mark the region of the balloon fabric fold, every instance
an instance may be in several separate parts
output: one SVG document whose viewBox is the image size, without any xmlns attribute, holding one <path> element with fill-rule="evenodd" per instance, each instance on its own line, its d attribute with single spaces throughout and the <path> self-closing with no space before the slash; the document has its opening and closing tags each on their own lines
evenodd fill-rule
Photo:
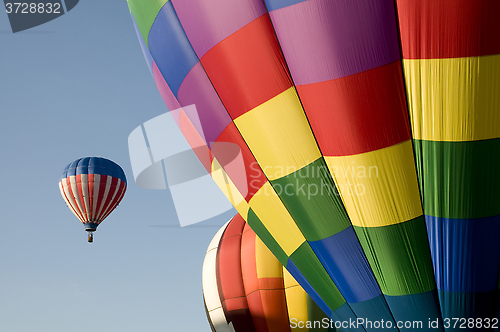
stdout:
<svg viewBox="0 0 500 332">
<path fill-rule="evenodd" d="M 236 215 L 217 232 L 208 248 L 203 265 L 203 272 L 202 276 L 204 300 L 208 319 L 213 332 L 270 332 L 277 331 L 290 332 L 296 329 L 307 331 L 332 332 L 338 331 L 333 323 L 321 310 L 265 246 L 240 215 Z"/>
</svg>

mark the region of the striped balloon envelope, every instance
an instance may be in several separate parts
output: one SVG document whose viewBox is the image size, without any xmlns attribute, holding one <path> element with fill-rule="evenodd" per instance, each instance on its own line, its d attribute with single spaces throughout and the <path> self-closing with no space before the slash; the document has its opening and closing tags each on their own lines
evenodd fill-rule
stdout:
<svg viewBox="0 0 500 332">
<path fill-rule="evenodd" d="M 334 325 L 272 254 L 246 223 L 240 215 L 236 215 L 233 219 L 221 228 L 214 237 L 208 248 L 203 265 L 203 290 L 206 312 L 212 331 L 217 332 L 260 332 L 315 331 L 320 332 L 337 331 Z"/>
<path fill-rule="evenodd" d="M 112 161 L 101 157 L 84 157 L 76 160 L 66 166 L 62 174 L 59 184 L 61 194 L 70 209 L 84 225 L 87 232 L 89 232 L 89 242 L 92 242 L 92 234 L 98 226 L 118 205 L 122 199 L 125 193 L 127 185 L 125 174 L 121 167 Z"/>
<path fill-rule="evenodd" d="M 149 69 L 165 102 L 172 113 L 193 148 L 203 141 L 210 151 L 214 179 L 258 236 L 330 318 L 341 322 L 364 319 L 363 326 L 349 327 L 345 331 L 379 331 L 373 321 L 396 330 L 459 331 L 454 318 L 472 322 L 468 329 L 493 326 L 498 314 L 497 294 L 500 265 L 500 99 L 500 0 L 485 0 L 127 0 Z M 218 147 L 227 142 L 240 146 L 246 169 L 220 168 L 224 155 Z M 197 109 L 197 119 L 181 110 L 193 103 Z"/>
</svg>

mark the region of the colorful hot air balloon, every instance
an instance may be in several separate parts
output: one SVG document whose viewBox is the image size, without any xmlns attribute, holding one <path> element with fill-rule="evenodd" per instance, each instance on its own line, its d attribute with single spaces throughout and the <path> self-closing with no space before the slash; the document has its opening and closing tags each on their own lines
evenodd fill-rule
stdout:
<svg viewBox="0 0 500 332">
<path fill-rule="evenodd" d="M 244 332 L 288 332 L 296 330 L 324 332 L 337 330 L 326 316 L 260 240 L 240 215 L 236 216 L 219 230 L 209 245 L 203 266 L 203 289 L 205 305 L 209 322 L 214 332 Z"/>
<path fill-rule="evenodd" d="M 112 161 L 101 157 L 86 157 L 78 159 L 66 166 L 62 174 L 59 184 L 61 194 L 70 209 L 84 225 L 85 229 L 88 233 L 88 242 L 93 242 L 93 233 L 101 222 L 116 208 L 122 199 L 125 193 L 127 185 L 125 174 L 121 167 Z"/>
<path fill-rule="evenodd" d="M 214 178 L 252 229 L 330 318 L 340 321 L 364 319 L 364 324 L 344 330 L 374 331 L 378 328 L 367 322 L 385 322 L 395 330 L 459 330 L 449 319 L 456 318 L 474 322 L 468 329 L 480 329 L 476 323 L 495 319 L 498 307 L 496 300 L 500 261 L 499 227 L 500 167 L 500 62 L 499 58 L 500 0 L 239 0 L 128 0 L 143 51 L 159 90 L 171 111 L 193 104 L 198 110 L 197 119 L 182 110 L 173 114 L 193 148 L 205 144 Z M 246 164 L 246 170 L 225 167 L 222 143 L 238 144 Z"/>
</svg>

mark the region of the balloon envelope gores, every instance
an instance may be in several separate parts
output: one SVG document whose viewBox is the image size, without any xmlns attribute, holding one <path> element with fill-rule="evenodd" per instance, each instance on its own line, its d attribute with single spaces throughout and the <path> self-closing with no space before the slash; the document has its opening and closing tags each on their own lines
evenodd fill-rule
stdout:
<svg viewBox="0 0 500 332">
<path fill-rule="evenodd" d="M 100 157 L 84 157 L 76 160 L 66 166 L 59 182 L 59 188 L 62 196 L 70 209 L 84 225 L 85 229 L 88 233 L 88 243 L 93 242 L 93 233 L 101 222 L 116 208 L 122 199 L 126 191 L 127 183 L 124 171 L 119 165 L 108 159 Z"/>
<path fill-rule="evenodd" d="M 285 332 L 297 329 L 305 331 L 336 331 L 330 320 L 306 293 L 302 288 L 273 255 L 239 214 L 219 230 L 208 247 L 203 266 L 203 292 L 207 316 L 213 332 L 245 331 L 252 332 L 272 332 L 276 331 Z"/>
<path fill-rule="evenodd" d="M 196 104 L 198 117 L 186 115 L 175 118 L 192 147 L 205 142 L 213 156 L 212 169 L 224 164 L 216 148 L 220 142 L 240 145 L 246 168 L 242 173 L 224 166 L 227 177 L 212 172 L 213 178 L 224 187 L 241 193 L 234 205 L 261 239 L 330 316 L 343 320 L 359 317 L 395 321 L 432 321 L 455 317 L 478 319 L 497 316 L 498 279 L 500 263 L 500 204 L 500 172 L 500 118 L 499 114 L 500 48 L 498 41 L 500 2 L 493 0 L 400 0 L 396 1 L 362 0 L 269 0 L 213 1 L 195 0 L 128 0 L 150 71 L 170 111 Z"/>
</svg>

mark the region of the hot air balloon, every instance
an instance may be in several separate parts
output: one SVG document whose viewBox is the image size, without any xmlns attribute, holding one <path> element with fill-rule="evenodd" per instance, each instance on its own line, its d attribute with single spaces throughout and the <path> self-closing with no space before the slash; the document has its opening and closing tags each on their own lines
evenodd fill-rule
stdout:
<svg viewBox="0 0 500 332">
<path fill-rule="evenodd" d="M 493 0 L 263 0 L 191 0 L 151 1 L 127 0 L 143 51 L 161 96 L 174 117 L 193 148 L 205 144 L 215 180 L 258 236 L 329 317 L 337 321 L 364 319 L 363 325 L 345 330 L 376 331 L 372 323 L 384 321 L 395 330 L 459 331 L 452 319 L 465 319 L 470 330 L 487 327 L 482 321 L 496 319 L 498 306 L 496 300 L 500 261 L 499 226 L 500 164 L 500 47 L 497 39 L 500 31 L 500 2 Z M 245 161 L 245 170 L 224 168 L 222 143 L 238 144 Z M 197 109 L 197 120 L 181 109 L 193 103 Z"/>
<path fill-rule="evenodd" d="M 93 242 L 93 233 L 104 219 L 116 208 L 122 199 L 126 191 L 127 183 L 124 172 L 119 165 L 108 159 L 100 157 L 84 157 L 76 160 L 65 167 L 59 182 L 59 186 L 61 194 L 70 209 L 84 225 L 85 229 L 88 233 L 88 243 Z"/>
<path fill-rule="evenodd" d="M 209 245 L 203 266 L 203 292 L 208 321 L 214 332 L 232 331 L 237 332 L 247 331 L 252 332 L 289 332 L 295 330 L 324 332 L 337 330 L 326 316 L 260 240 L 240 215 L 236 215 L 218 231 Z"/>
</svg>

